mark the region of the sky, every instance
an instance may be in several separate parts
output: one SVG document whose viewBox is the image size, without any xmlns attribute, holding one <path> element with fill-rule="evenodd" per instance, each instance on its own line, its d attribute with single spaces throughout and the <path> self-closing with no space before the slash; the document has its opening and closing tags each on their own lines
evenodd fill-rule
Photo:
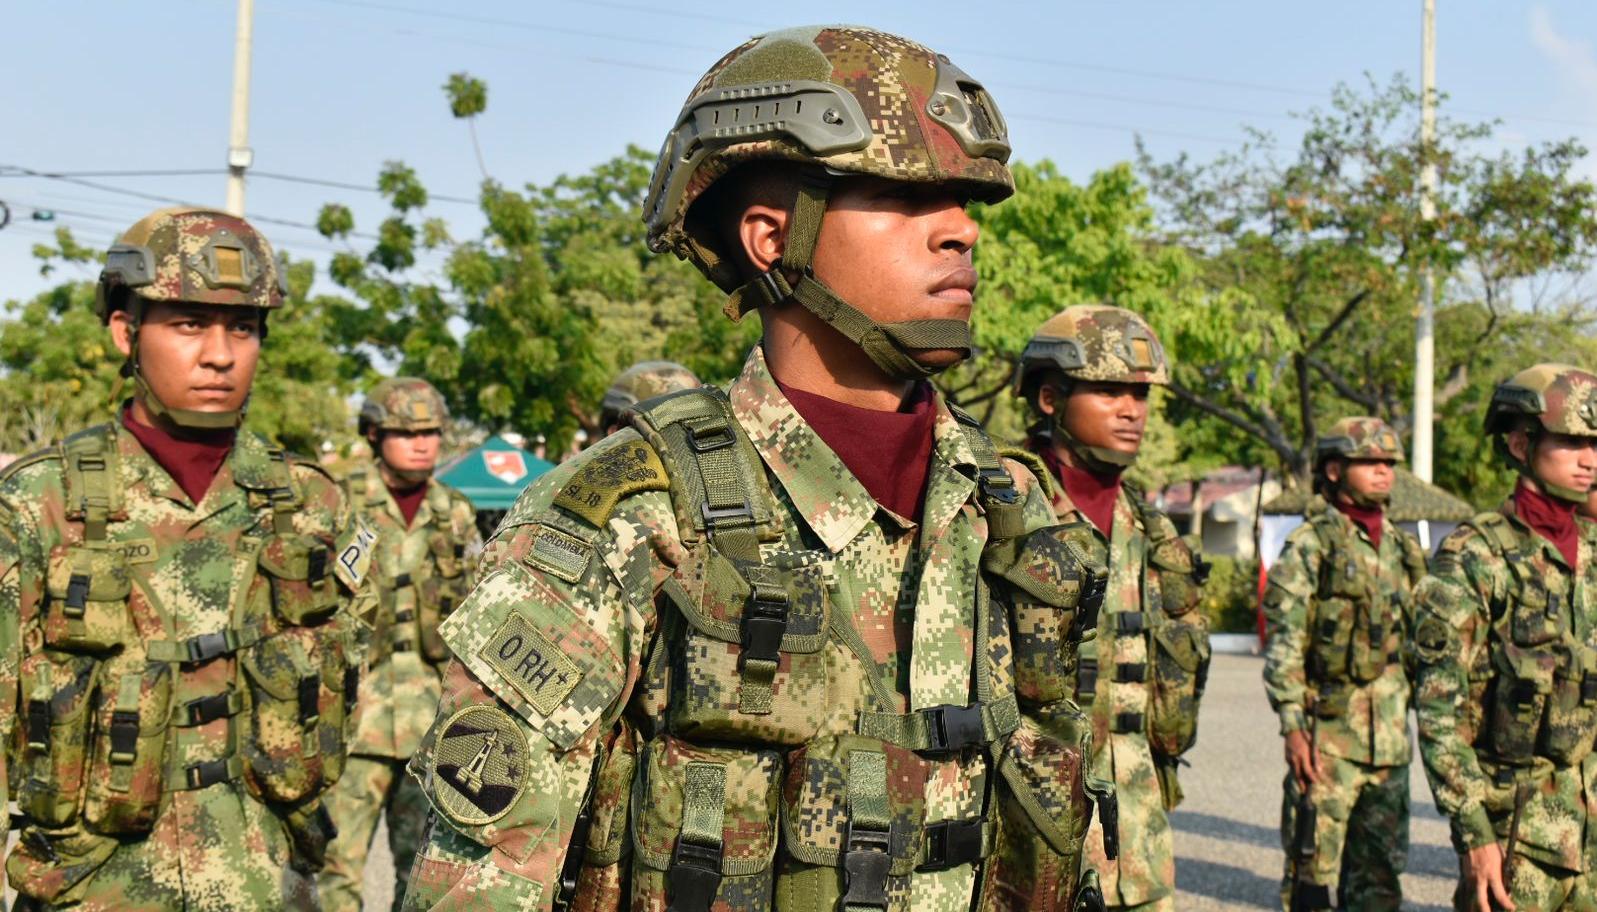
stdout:
<svg viewBox="0 0 1597 912">
<path fill-rule="evenodd" d="M 256 0 L 249 132 L 256 174 L 248 182 L 246 212 L 282 251 L 324 262 L 339 246 L 309 229 L 322 203 L 340 201 L 355 211 L 357 231 L 374 231 L 387 206 L 370 188 L 385 161 L 403 160 L 435 195 L 471 200 L 482 177 L 465 124 L 452 118 L 441 87 L 451 73 L 465 71 L 488 82 L 490 100 L 477 128 L 488 173 L 507 185 L 541 184 L 613 157 L 630 143 L 657 149 L 695 80 L 715 59 L 753 33 L 797 24 L 850 21 L 898 32 L 941 51 L 988 87 L 1008 121 L 1017 159 L 1051 159 L 1075 180 L 1132 157 L 1137 135 L 1161 161 L 1185 152 L 1200 161 L 1239 145 L 1248 124 L 1294 142 L 1301 112 L 1325 103 L 1334 84 L 1404 74 L 1418 85 L 1422 0 L 1345 0 L 1335 3 L 1223 0 L 858 3 L 762 4 L 651 0 L 473 0 Z M 0 0 L 9 40 L 0 60 L 0 195 L 12 219 L 0 232 L 0 301 L 27 298 L 63 277 L 94 277 L 88 268 L 42 278 L 30 251 L 58 225 L 71 226 L 80 242 L 102 248 L 162 199 L 220 206 L 224 200 L 237 5 L 229 0 L 49 0 Z M 1467 121 L 1501 120 L 1496 141 L 1509 148 L 1574 136 L 1597 148 L 1597 2 L 1438 1 L 1438 83 L 1454 116 Z M 456 238 L 476 237 L 482 222 L 472 204 L 435 198 L 427 214 L 445 218 Z M 19 175 L 17 168 L 73 176 L 71 180 Z M 419 270 L 435 274 L 439 260 L 424 256 Z M 96 173 L 214 171 L 197 175 Z M 1587 158 L 1584 172 L 1597 178 L 1597 160 Z M 317 290 L 333 290 L 322 271 Z"/>
</svg>

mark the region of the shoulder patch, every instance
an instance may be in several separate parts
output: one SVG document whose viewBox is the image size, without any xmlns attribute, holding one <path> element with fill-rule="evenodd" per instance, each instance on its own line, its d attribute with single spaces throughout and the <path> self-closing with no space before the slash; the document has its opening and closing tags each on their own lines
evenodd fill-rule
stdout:
<svg viewBox="0 0 1597 912">
<path fill-rule="evenodd" d="M 334 572 L 352 592 L 358 590 L 368 571 L 378 534 L 368 525 L 364 517 L 357 515 L 352 526 L 336 544 L 337 557 L 335 561 Z"/>
<path fill-rule="evenodd" d="M 518 720 L 496 705 L 480 704 L 462 708 L 445 722 L 432 753 L 430 776 L 438 809 L 453 822 L 467 826 L 482 826 L 497 820 L 510 811 L 526 786 L 531 760 L 527 737 Z"/>
<path fill-rule="evenodd" d="M 1051 503 L 1054 498 L 1054 480 L 1047 465 L 1041 457 L 1021 447 L 1000 446 L 996 449 L 1000 456 L 1020 463 L 1028 469 L 1038 481 L 1046 499 Z"/>
<path fill-rule="evenodd" d="M 582 578 L 593 554 L 593 547 L 589 543 L 547 524 L 538 524 L 529 533 L 532 537 L 531 546 L 524 558 L 535 567 L 570 583 L 576 583 Z"/>
<path fill-rule="evenodd" d="M 583 676 L 575 662 L 517 613 L 511 613 L 477 653 L 485 661 L 539 713 L 547 717 L 552 714 L 576 688 Z"/>
<path fill-rule="evenodd" d="M 620 500 L 634 493 L 652 490 L 669 490 L 669 482 L 664 466 L 657 452 L 643 440 L 630 440 L 624 443 L 607 447 L 579 468 L 569 481 L 553 498 L 553 504 L 575 514 L 596 527 L 604 527 Z"/>
<path fill-rule="evenodd" d="M 1453 628 L 1442 619 L 1433 614 L 1426 614 L 1417 625 L 1414 638 L 1415 652 L 1421 660 L 1429 663 L 1440 661 L 1448 655 L 1452 648 Z"/>
</svg>

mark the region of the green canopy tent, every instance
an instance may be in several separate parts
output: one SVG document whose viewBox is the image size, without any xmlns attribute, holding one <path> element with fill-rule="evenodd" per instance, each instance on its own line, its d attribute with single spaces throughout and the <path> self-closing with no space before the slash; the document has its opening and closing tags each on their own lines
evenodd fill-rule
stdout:
<svg viewBox="0 0 1597 912">
<path fill-rule="evenodd" d="M 484 444 L 461 455 L 438 472 L 436 478 L 458 490 L 468 498 L 478 513 L 509 510 L 523 489 L 534 479 L 553 468 L 553 464 L 528 451 L 515 446 L 499 435 L 493 435 Z"/>
</svg>

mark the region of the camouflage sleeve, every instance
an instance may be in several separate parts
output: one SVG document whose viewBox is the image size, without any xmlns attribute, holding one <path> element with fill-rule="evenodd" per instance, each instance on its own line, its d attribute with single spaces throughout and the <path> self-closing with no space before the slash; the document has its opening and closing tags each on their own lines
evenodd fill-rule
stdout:
<svg viewBox="0 0 1597 912">
<path fill-rule="evenodd" d="M 1480 534 L 1465 526 L 1444 540 L 1433 562 L 1432 575 L 1423 580 L 1415 593 L 1416 619 L 1414 643 L 1417 667 L 1414 702 L 1417 714 L 1421 753 L 1439 810 L 1450 817 L 1470 848 L 1486 844 L 1496 838 L 1483 804 L 1487 783 L 1473 748 L 1482 709 L 1471 701 L 1470 670 L 1485 665 L 1491 601 L 1503 586 L 1497 559 Z"/>
<path fill-rule="evenodd" d="M 1267 627 L 1267 642 L 1263 675 L 1268 699 L 1280 718 L 1280 730 L 1283 735 L 1308 728 L 1305 710 L 1307 687 L 1305 667 L 1306 649 L 1309 641 L 1308 614 L 1317 583 L 1322 558 L 1317 537 L 1311 527 L 1306 524 L 1291 532 L 1281 554 L 1270 571 L 1263 606 Z"/>
<path fill-rule="evenodd" d="M 680 555 L 671 505 L 664 491 L 648 491 L 623 498 L 602 529 L 551 506 L 553 496 L 571 475 L 568 462 L 530 487 L 485 548 L 476 587 L 439 630 L 455 656 L 446 667 L 438 716 L 408 768 L 430 800 L 435 820 L 413 870 L 405 909 L 551 909 L 579 810 L 586 801 L 602 739 L 618 719 L 642 673 L 642 659 L 655 628 L 654 593 Z"/>
</svg>

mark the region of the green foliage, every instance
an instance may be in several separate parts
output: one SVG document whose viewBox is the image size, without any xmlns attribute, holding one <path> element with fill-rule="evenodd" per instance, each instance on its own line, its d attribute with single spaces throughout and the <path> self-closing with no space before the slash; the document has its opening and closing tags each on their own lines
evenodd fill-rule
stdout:
<svg viewBox="0 0 1597 912">
<path fill-rule="evenodd" d="M 487 83 L 464 72 L 459 72 L 450 75 L 443 88 L 448 98 L 452 115 L 457 118 L 472 118 L 484 112 L 487 104 Z"/>
<path fill-rule="evenodd" d="M 1241 560 L 1227 555 L 1214 555 L 1207 558 L 1211 561 L 1210 577 L 1204 587 L 1199 609 L 1208 620 L 1211 631 L 1225 633 L 1254 633 L 1257 629 L 1258 579 L 1258 562 L 1254 560 Z"/>
</svg>

